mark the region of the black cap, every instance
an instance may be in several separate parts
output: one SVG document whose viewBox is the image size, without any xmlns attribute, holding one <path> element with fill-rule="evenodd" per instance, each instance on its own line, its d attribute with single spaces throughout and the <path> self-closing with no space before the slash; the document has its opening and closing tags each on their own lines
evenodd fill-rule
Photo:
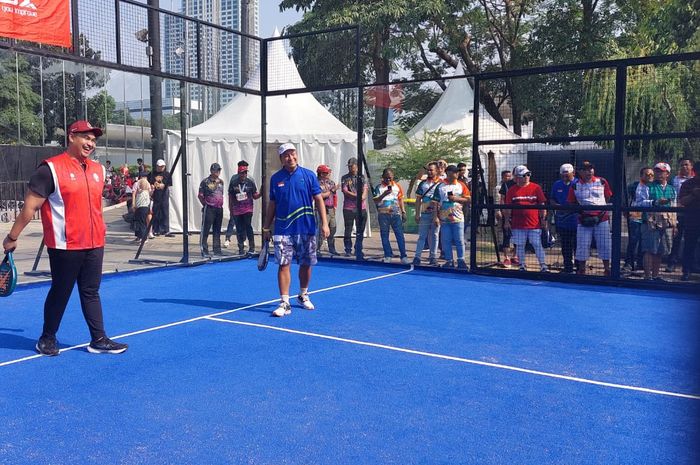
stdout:
<svg viewBox="0 0 700 465">
<path fill-rule="evenodd" d="M 578 164 L 578 170 L 588 170 L 593 169 L 595 168 L 594 164 L 587 160 L 585 160 Z"/>
<path fill-rule="evenodd" d="M 459 170 L 457 166 L 453 165 L 448 165 L 445 170 L 446 174 L 448 172 L 459 172 Z"/>
<path fill-rule="evenodd" d="M 247 161 L 243 160 L 242 160 L 237 163 L 237 165 L 238 167 L 243 166 L 249 166 L 249 163 Z"/>
<path fill-rule="evenodd" d="M 221 167 L 219 164 L 215 162 L 210 167 L 210 172 L 215 172 L 221 171 L 222 168 Z"/>
</svg>

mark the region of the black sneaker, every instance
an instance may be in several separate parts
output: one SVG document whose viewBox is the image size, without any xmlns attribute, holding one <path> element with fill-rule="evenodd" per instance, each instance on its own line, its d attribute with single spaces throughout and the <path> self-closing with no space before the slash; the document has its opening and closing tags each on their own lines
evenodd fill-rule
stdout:
<svg viewBox="0 0 700 465">
<path fill-rule="evenodd" d="M 88 345 L 87 350 L 91 353 L 96 353 L 94 354 L 102 353 L 119 354 L 125 352 L 128 348 L 128 344 L 119 343 L 111 340 L 105 336 L 95 341 L 93 341 Z"/>
<path fill-rule="evenodd" d="M 38 341 L 35 347 L 38 353 L 43 355 L 50 356 L 55 356 L 59 355 L 59 350 L 57 346 L 57 341 L 55 337 L 45 336 L 41 336 Z"/>
</svg>

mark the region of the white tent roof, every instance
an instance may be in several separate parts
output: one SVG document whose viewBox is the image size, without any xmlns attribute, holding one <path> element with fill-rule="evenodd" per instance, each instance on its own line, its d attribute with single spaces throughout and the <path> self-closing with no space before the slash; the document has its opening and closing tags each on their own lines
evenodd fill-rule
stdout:
<svg viewBox="0 0 700 465">
<path fill-rule="evenodd" d="M 309 93 L 267 97 L 267 143 L 279 142 L 355 142 L 358 134 L 343 124 L 329 112 Z M 188 135 L 190 139 L 235 141 L 242 142 L 260 142 L 261 112 L 261 96 L 239 93 L 222 109 L 206 121 L 190 129 Z M 268 89 L 272 91 L 277 90 L 305 88 L 293 59 L 287 57 L 282 40 L 272 41 L 268 53 Z M 258 67 L 245 87 L 251 89 L 260 89 L 260 72 Z M 274 36 L 279 36 L 278 30 Z"/>
<path fill-rule="evenodd" d="M 473 135 L 473 115 L 474 93 L 467 79 L 455 79 L 448 82 L 447 88 L 438 101 L 424 118 L 412 129 L 407 134 L 409 138 L 418 137 L 425 131 L 435 131 L 439 129 L 446 131 L 458 130 L 461 134 Z M 480 139 L 489 140 L 496 140 L 519 139 L 520 137 L 499 123 L 492 116 L 485 112 L 480 115 L 479 124 Z M 458 76 L 464 74 L 460 64 L 453 75 Z"/>
</svg>

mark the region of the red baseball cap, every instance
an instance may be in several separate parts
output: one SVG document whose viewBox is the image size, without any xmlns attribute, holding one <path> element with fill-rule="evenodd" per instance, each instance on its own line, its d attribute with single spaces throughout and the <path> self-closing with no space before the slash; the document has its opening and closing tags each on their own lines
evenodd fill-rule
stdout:
<svg viewBox="0 0 700 465">
<path fill-rule="evenodd" d="M 326 165 L 319 165 L 317 169 L 317 173 L 329 173 L 331 172 L 331 168 Z"/>
<path fill-rule="evenodd" d="M 102 129 L 98 127 L 94 127 L 86 120 L 78 120 L 71 124 L 69 128 L 69 134 L 81 133 L 92 132 L 96 137 L 100 137 L 103 133 Z"/>
<path fill-rule="evenodd" d="M 240 173 L 249 171 L 248 170 L 248 166 L 246 165 L 240 165 L 242 166 L 238 166 L 237 172 Z"/>
</svg>

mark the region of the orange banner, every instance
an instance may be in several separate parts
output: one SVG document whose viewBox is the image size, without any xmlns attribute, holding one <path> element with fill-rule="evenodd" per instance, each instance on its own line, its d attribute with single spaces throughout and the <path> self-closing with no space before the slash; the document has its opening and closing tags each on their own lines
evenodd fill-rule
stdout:
<svg viewBox="0 0 700 465">
<path fill-rule="evenodd" d="M 70 26 L 70 0 L 0 0 L 0 36 L 69 48 L 72 44 Z"/>
</svg>

